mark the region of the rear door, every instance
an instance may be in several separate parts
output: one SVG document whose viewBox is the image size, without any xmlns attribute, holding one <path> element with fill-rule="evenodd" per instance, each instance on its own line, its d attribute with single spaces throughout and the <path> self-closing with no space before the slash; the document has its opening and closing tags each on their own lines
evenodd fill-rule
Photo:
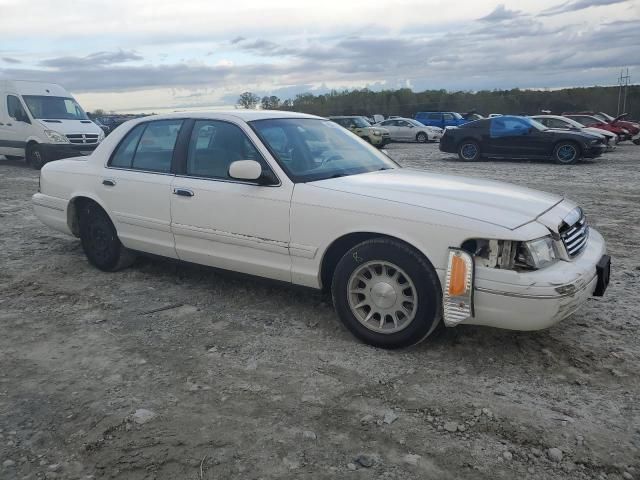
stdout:
<svg viewBox="0 0 640 480">
<path fill-rule="evenodd" d="M 414 127 L 408 122 L 404 120 L 396 120 L 397 130 L 397 134 L 400 140 L 404 141 L 413 140 L 415 136 L 413 132 L 414 132 Z"/>
<path fill-rule="evenodd" d="M 117 147 L 103 170 L 103 175 L 96 180 L 99 184 L 96 189 L 112 214 L 121 241 L 129 248 L 172 258 L 176 257 L 174 237 L 171 231 L 171 214 L 170 210 L 171 186 L 173 179 L 172 167 L 179 133 L 186 121 L 182 119 L 153 121 L 141 123 L 131 129 Z"/>
</svg>

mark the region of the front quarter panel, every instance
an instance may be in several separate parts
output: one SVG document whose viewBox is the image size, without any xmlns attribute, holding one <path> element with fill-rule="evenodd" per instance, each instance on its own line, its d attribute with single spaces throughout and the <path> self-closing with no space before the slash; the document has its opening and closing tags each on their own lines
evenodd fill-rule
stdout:
<svg viewBox="0 0 640 480">
<path fill-rule="evenodd" d="M 291 213 L 291 235 L 292 277 L 293 283 L 322 289 L 320 271 L 323 257 L 329 246 L 340 237 L 352 233 L 372 233 L 396 238 L 410 244 L 424 254 L 436 269 L 442 280 L 446 266 L 449 246 L 459 247 L 464 240 L 471 238 L 496 238 L 529 239 L 544 235 L 546 229 L 534 221 L 514 231 L 481 221 L 423 208 L 355 194 L 319 188 L 311 184 L 296 184 L 292 198 Z"/>
</svg>

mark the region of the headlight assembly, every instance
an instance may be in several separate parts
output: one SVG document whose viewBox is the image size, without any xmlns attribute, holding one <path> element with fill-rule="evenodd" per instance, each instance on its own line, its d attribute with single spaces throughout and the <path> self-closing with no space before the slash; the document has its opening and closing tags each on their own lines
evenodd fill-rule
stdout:
<svg viewBox="0 0 640 480">
<path fill-rule="evenodd" d="M 521 241 L 478 239 L 467 240 L 462 244 L 462 249 L 474 255 L 477 265 L 493 268 L 515 270 L 537 270 L 550 265 L 558 259 L 558 254 L 556 248 L 556 243 L 550 235 L 529 241 Z"/>
<path fill-rule="evenodd" d="M 528 266 L 532 269 L 541 269 L 555 262 L 557 258 L 557 253 L 555 249 L 555 244 L 553 240 L 549 235 L 548 236 L 526 242 L 520 242 L 516 251 L 515 263 L 518 265 Z"/>
<path fill-rule="evenodd" d="M 48 139 L 51 143 L 70 143 L 67 137 L 64 135 L 60 133 L 53 130 L 45 130 L 44 132 Z"/>
</svg>

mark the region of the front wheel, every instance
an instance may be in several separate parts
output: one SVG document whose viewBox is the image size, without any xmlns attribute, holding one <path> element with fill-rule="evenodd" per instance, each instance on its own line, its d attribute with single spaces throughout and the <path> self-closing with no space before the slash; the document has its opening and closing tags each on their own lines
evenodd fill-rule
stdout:
<svg viewBox="0 0 640 480">
<path fill-rule="evenodd" d="M 580 159 L 581 153 L 579 147 L 575 143 L 571 142 L 560 142 L 554 149 L 553 154 L 553 158 L 556 163 L 566 165 L 574 164 Z"/>
<path fill-rule="evenodd" d="M 428 141 L 428 137 L 426 133 L 422 132 L 421 132 L 416 135 L 416 141 L 419 143 L 425 143 Z"/>
<path fill-rule="evenodd" d="M 640 139 L 637 139 L 633 140 L 633 143 L 636 145 L 640 145 Z"/>
<path fill-rule="evenodd" d="M 481 156 L 481 151 L 480 146 L 477 141 L 469 140 L 465 140 L 460 144 L 458 149 L 458 153 L 460 160 L 465 161 L 475 161 L 479 160 Z"/>
<path fill-rule="evenodd" d="M 26 149 L 26 163 L 36 170 L 40 170 L 46 162 L 44 156 L 41 145 L 36 144 L 29 144 Z"/>
<path fill-rule="evenodd" d="M 106 212 L 96 204 L 89 202 L 83 205 L 79 213 L 80 238 L 83 249 L 90 263 L 99 269 L 104 271 L 113 272 L 129 266 L 135 259 L 134 255 L 122 245 L 117 235 L 117 231 Z"/>
<path fill-rule="evenodd" d="M 332 292 L 334 305 L 341 320 L 354 336 L 373 346 L 390 349 L 407 347 L 420 342 L 433 332 L 441 317 L 441 297 L 439 280 L 433 267 L 424 257 L 408 245 L 392 239 L 378 238 L 363 242 L 349 250 L 339 262 L 333 275 Z"/>
</svg>

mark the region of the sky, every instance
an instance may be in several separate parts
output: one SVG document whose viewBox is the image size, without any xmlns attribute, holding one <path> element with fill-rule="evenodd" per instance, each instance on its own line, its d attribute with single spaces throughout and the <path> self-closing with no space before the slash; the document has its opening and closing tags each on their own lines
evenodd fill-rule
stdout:
<svg viewBox="0 0 640 480">
<path fill-rule="evenodd" d="M 465 0 L 324 0 L 317 2 L 282 0 L 107 0 L 0 0 L 2 31 L 0 38 L 0 78 L 48 81 L 63 84 L 89 112 L 98 108 L 119 112 L 162 111 L 229 107 L 235 104 L 240 93 L 246 91 L 287 99 L 304 92 L 324 93 L 332 89 L 368 88 L 375 90 L 409 87 L 417 91 L 428 89 L 471 90 L 514 88 L 552 88 L 615 84 L 622 67 L 629 67 L 633 83 L 640 81 L 640 0 L 523 0 L 513 1 Z"/>
</svg>

